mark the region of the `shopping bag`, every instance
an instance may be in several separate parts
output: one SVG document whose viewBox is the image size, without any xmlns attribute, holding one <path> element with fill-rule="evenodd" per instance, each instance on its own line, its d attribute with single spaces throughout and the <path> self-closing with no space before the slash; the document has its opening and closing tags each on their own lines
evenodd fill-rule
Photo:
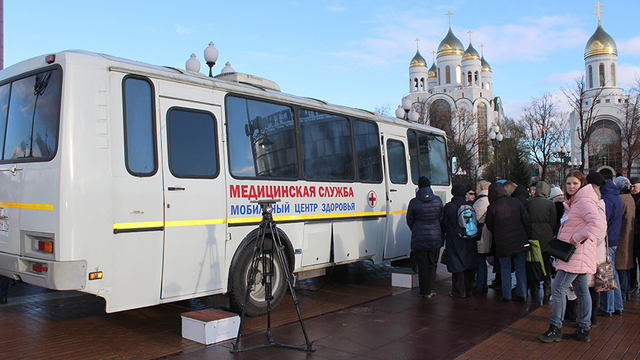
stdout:
<svg viewBox="0 0 640 360">
<path fill-rule="evenodd" d="M 614 290 L 618 288 L 618 285 L 615 278 L 613 265 L 611 262 L 607 261 L 597 266 L 597 270 L 595 276 L 595 287 L 597 292 L 600 292 Z"/>
</svg>

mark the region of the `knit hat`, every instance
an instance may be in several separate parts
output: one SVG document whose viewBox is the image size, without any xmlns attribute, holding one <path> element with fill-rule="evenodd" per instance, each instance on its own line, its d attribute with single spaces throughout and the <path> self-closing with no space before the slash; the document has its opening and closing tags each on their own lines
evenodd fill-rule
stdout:
<svg viewBox="0 0 640 360">
<path fill-rule="evenodd" d="M 632 186 L 630 180 L 627 178 L 623 176 L 620 176 L 616 178 L 615 183 L 618 188 L 622 191 L 626 191 L 630 190 Z"/>
<path fill-rule="evenodd" d="M 632 185 L 635 184 L 640 183 L 640 177 L 632 177 L 629 179 Z"/>
<path fill-rule="evenodd" d="M 603 186 L 606 182 L 603 176 L 598 172 L 593 171 L 595 172 L 590 172 L 586 177 L 586 179 L 589 184 L 593 184 L 599 186 Z"/>
<path fill-rule="evenodd" d="M 418 184 L 419 188 L 430 187 L 430 181 L 427 177 L 423 176 L 421 176 L 418 180 Z"/>
<path fill-rule="evenodd" d="M 467 186 L 461 183 L 457 183 L 455 184 L 454 184 L 451 190 L 451 194 L 455 197 L 456 196 L 463 196 L 466 194 L 467 190 Z"/>
<path fill-rule="evenodd" d="M 557 197 L 559 196 L 563 196 L 564 194 L 561 188 L 557 187 L 553 187 L 550 192 L 549 199 L 549 200 L 553 200 Z"/>
</svg>

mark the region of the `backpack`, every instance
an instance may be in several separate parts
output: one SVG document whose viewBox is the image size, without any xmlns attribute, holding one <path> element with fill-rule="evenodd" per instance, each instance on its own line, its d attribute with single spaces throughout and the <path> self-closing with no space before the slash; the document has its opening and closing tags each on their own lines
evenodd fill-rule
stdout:
<svg viewBox="0 0 640 360">
<path fill-rule="evenodd" d="M 457 212 L 458 218 L 456 229 L 456 233 L 460 238 L 469 239 L 475 239 L 479 234 L 477 218 L 475 210 L 472 206 L 467 204 L 464 204 L 459 207 Z"/>
</svg>

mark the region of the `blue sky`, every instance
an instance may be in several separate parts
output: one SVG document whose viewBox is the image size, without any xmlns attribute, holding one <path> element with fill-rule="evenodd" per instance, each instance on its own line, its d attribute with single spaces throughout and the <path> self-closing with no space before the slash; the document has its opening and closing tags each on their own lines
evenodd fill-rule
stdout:
<svg viewBox="0 0 640 360">
<path fill-rule="evenodd" d="M 596 1 L 573 0 L 559 1 L 485 1 L 451 0 L 447 2 L 389 0 L 345 1 L 241 1 L 199 0 L 175 1 L 113 0 L 109 1 L 63 0 L 54 1 L 4 0 L 4 67 L 35 56 L 70 49 L 82 49 L 160 65 L 183 68 L 193 52 L 203 64 L 201 72 L 207 72 L 202 53 L 210 41 L 214 42 L 220 54 L 213 73 L 218 74 L 228 60 L 236 71 L 263 77 L 278 83 L 283 92 L 320 99 L 333 103 L 371 110 L 386 104 L 394 110 L 409 90 L 408 66 L 416 50 L 415 38 L 420 38 L 420 51 L 431 67 L 432 55 L 448 31 L 447 11 L 452 11 L 451 21 L 453 31 L 466 47 L 469 42 L 467 31 L 472 30 L 472 43 L 477 50 L 484 44 L 484 56 L 493 69 L 494 93 L 502 98 L 507 117 L 518 117 L 531 98 L 546 92 L 556 93 L 559 106 L 567 108 L 559 87 L 568 85 L 584 71 L 584 47 L 597 26 Z M 618 48 L 619 84 L 626 89 L 640 74 L 640 29 L 638 25 L 639 0 L 602 1 L 602 27 L 615 39 Z"/>
</svg>

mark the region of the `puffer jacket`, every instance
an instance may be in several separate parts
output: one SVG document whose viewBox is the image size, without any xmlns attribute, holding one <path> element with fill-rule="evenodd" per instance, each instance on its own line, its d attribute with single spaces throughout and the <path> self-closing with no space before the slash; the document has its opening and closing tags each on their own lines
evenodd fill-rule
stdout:
<svg viewBox="0 0 640 360">
<path fill-rule="evenodd" d="M 577 244 L 575 252 L 568 262 L 556 259 L 556 269 L 575 274 L 595 274 L 597 264 L 596 255 L 596 242 L 601 232 L 606 226 L 602 219 L 597 206 L 599 199 L 592 186 L 585 186 L 578 190 L 576 194 L 564 202 L 566 210 L 566 218 L 562 223 L 561 227 L 558 234 L 558 239 L 569 243 L 571 239 Z M 580 243 L 586 239 L 582 244 Z"/>
<path fill-rule="evenodd" d="M 423 187 L 416 192 L 416 197 L 411 200 L 408 206 L 406 216 L 406 222 L 411 230 L 411 251 L 417 251 L 434 250 L 442 248 L 443 242 L 441 224 L 443 213 L 443 204 L 441 198 L 433 194 L 431 187 Z"/>
<path fill-rule="evenodd" d="M 549 185 L 543 181 L 537 182 L 535 197 L 527 201 L 527 210 L 531 221 L 532 231 L 532 239 L 539 241 L 541 249 L 545 249 L 554 237 L 557 222 L 556 207 L 552 201 L 548 199 L 551 189 Z"/>
<path fill-rule="evenodd" d="M 490 204 L 487 210 L 485 226 L 493 233 L 494 244 L 497 257 L 501 257 L 510 256 L 530 249 L 529 239 L 531 239 L 531 223 L 527 211 L 520 201 L 515 198 L 509 197 L 501 184 L 497 183 L 490 184 L 488 196 Z"/>
<path fill-rule="evenodd" d="M 600 215 L 605 226 L 602 230 L 598 236 L 596 247 L 596 262 L 598 265 L 606 262 L 606 259 L 608 251 L 606 243 L 606 237 L 607 233 L 606 224 L 606 206 L 603 200 L 600 199 L 597 204 Z M 587 274 L 588 287 L 595 287 L 595 274 Z"/>
<path fill-rule="evenodd" d="M 606 207 L 608 239 L 608 243 L 609 247 L 618 246 L 620 230 L 622 222 L 622 216 L 623 210 L 622 205 L 622 201 L 620 197 L 620 191 L 616 185 L 609 179 L 605 184 L 601 186 L 600 191 L 602 195 L 602 200 L 604 200 Z"/>
<path fill-rule="evenodd" d="M 486 211 L 489 205 L 488 192 L 488 188 L 487 190 L 483 190 L 479 193 L 477 198 L 473 205 L 474 209 L 476 213 L 478 223 L 483 224 L 485 223 Z"/>
</svg>

